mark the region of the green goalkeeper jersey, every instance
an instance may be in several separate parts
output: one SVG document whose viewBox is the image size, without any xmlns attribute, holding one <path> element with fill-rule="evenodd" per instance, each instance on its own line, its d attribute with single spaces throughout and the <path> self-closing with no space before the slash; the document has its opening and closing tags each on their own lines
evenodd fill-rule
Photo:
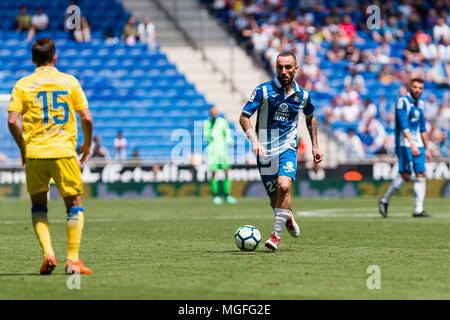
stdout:
<svg viewBox="0 0 450 320">
<path fill-rule="evenodd" d="M 207 162 L 212 170 L 217 169 L 225 169 L 229 167 L 228 154 L 228 150 L 227 146 L 232 143 L 232 139 L 230 129 L 227 120 L 221 117 L 218 117 L 214 119 L 210 118 L 204 121 L 203 129 L 204 137 L 208 141 L 207 156 Z"/>
</svg>

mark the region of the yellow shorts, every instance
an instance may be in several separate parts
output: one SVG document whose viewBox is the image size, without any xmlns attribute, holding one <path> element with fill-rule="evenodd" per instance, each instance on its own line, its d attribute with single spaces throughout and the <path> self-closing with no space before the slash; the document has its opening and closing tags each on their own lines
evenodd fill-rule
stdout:
<svg viewBox="0 0 450 320">
<path fill-rule="evenodd" d="M 30 195 L 34 195 L 39 193 L 48 192 L 50 179 L 53 178 L 61 196 L 64 197 L 84 194 L 83 185 L 81 177 L 81 170 L 76 157 L 70 157 L 68 158 L 46 159 L 33 159 L 27 158 L 25 167 L 26 173 L 27 189 Z"/>
</svg>

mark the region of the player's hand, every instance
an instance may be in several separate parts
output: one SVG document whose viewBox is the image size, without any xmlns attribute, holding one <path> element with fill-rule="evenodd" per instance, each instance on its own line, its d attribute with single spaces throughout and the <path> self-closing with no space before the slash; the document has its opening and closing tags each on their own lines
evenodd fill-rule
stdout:
<svg viewBox="0 0 450 320">
<path fill-rule="evenodd" d="M 323 154 L 318 147 L 313 147 L 312 150 L 313 157 L 314 161 L 314 163 L 318 164 L 319 163 L 323 160 Z"/>
<path fill-rule="evenodd" d="M 416 157 L 420 155 L 419 149 L 416 146 L 412 145 L 411 148 L 411 152 L 414 157 Z"/>
<path fill-rule="evenodd" d="M 79 152 L 82 156 L 81 155 L 80 163 L 83 164 L 89 159 L 90 153 L 90 146 L 86 144 L 84 144 L 80 147 Z"/>
<path fill-rule="evenodd" d="M 425 152 L 426 156 L 426 159 L 430 161 L 432 158 L 431 152 L 430 152 L 427 148 Z"/>
<path fill-rule="evenodd" d="M 253 152 L 258 156 L 264 156 L 266 155 L 266 151 L 263 145 L 258 141 L 256 141 L 253 145 Z"/>
</svg>

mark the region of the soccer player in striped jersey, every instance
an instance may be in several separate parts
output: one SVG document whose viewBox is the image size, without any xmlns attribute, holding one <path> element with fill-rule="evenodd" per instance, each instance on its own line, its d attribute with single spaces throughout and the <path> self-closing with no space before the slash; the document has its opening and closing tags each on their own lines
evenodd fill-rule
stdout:
<svg viewBox="0 0 450 320">
<path fill-rule="evenodd" d="M 8 122 L 9 128 L 20 150 L 22 161 L 25 166 L 27 187 L 32 203 L 32 223 L 43 252 L 43 262 L 39 272 L 43 275 L 51 274 L 56 265 L 56 260 L 51 241 L 49 225 L 47 214 L 47 195 L 50 179 L 53 178 L 66 205 L 67 220 L 66 224 L 67 240 L 67 255 L 65 273 L 70 274 L 75 273 L 88 274 L 92 272 L 79 258 L 79 249 L 84 220 L 84 211 L 82 204 L 83 185 L 81 178 L 81 172 L 76 153 L 77 129 L 76 112 L 80 116 L 84 138 L 84 142 L 80 149 L 82 164 L 89 158 L 93 124 L 86 97 L 79 83 L 75 77 L 58 71 L 55 67 L 57 57 L 54 40 L 46 38 L 36 40 L 32 47 L 32 58 L 37 67 L 34 73 L 19 80 L 14 86 L 8 110 Z"/>
<path fill-rule="evenodd" d="M 312 142 L 312 150 L 314 162 L 318 163 L 322 161 L 323 155 L 318 146 L 317 137 L 317 122 L 314 115 L 314 108 L 309 92 L 299 86 L 294 79 L 295 74 L 298 69 L 296 57 L 292 52 L 283 52 L 278 55 L 276 62 L 276 69 L 277 75 L 273 80 L 257 86 L 250 99 L 245 105 L 240 117 L 240 124 L 252 144 L 253 150 L 257 156 L 257 162 L 261 177 L 275 215 L 273 232 L 270 237 L 265 243 L 266 248 L 273 251 L 277 251 L 284 225 L 293 237 L 299 237 L 300 229 L 294 218 L 292 209 L 291 186 L 296 177 L 297 169 L 297 146 L 298 142 L 297 131 L 298 118 L 301 111 L 305 114 L 307 128 Z M 250 117 L 257 111 L 256 132 L 251 123 Z"/>
<path fill-rule="evenodd" d="M 428 143 L 428 137 L 424 112 L 424 102 L 420 97 L 424 88 L 424 81 L 420 78 L 415 78 L 410 81 L 409 92 L 406 97 L 400 97 L 397 102 L 396 108 L 395 133 L 399 175 L 395 178 L 390 186 L 379 201 L 379 212 L 385 219 L 388 214 L 388 204 L 393 193 L 400 188 L 407 181 L 411 180 L 412 170 L 415 174 L 415 178 L 413 182 L 413 188 L 415 200 L 413 212 L 413 217 L 431 217 L 428 213 L 424 211 L 423 207 L 426 190 L 426 171 L 425 164 L 427 159 L 431 159 L 431 155 L 427 147 Z"/>
</svg>

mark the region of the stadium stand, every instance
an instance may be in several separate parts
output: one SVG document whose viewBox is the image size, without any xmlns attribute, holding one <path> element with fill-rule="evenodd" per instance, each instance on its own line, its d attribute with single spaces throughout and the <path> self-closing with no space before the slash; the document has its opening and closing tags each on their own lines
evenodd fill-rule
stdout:
<svg viewBox="0 0 450 320">
<path fill-rule="evenodd" d="M 322 1 L 305 1 L 277 0 L 269 1 L 247 0 L 198 0 L 214 14 L 254 59 L 257 64 L 264 66 L 269 73 L 273 74 L 274 59 L 281 50 L 296 52 L 302 67 L 296 79 L 303 87 L 310 90 L 321 120 L 331 135 L 344 143 L 349 138 L 347 133 L 354 130 L 363 143 L 366 159 L 379 154 L 393 154 L 393 106 L 399 94 L 405 94 L 404 82 L 410 75 L 421 76 L 426 80 L 424 98 L 427 104 L 430 99 L 435 99 L 434 106 L 426 107 L 429 130 L 433 129 L 430 146 L 435 157 L 448 157 L 450 136 L 450 114 L 448 90 L 450 85 L 450 21 L 448 1 L 427 2 L 413 1 L 384 1 L 381 6 L 381 27 L 370 31 L 366 24 L 368 16 L 363 14 L 370 3 L 338 0 Z M 375 109 L 366 107 L 374 105 Z"/>
<path fill-rule="evenodd" d="M 39 33 L 39 37 L 47 36 L 55 38 L 58 54 L 57 69 L 77 77 L 85 91 L 95 120 L 95 131 L 110 154 L 114 154 L 113 143 L 118 131 L 122 130 L 128 142 L 128 155 L 138 150 L 140 157 L 149 161 L 163 162 L 170 160 L 171 150 L 177 141 L 171 141 L 171 134 L 174 129 L 185 129 L 192 133 L 195 121 L 205 120 L 211 105 L 177 69 L 160 49 L 149 50 L 146 44 L 137 42 L 134 46 L 127 46 L 124 42 L 105 40 L 104 35 L 109 33 L 119 38 L 129 16 L 118 2 L 111 0 L 97 0 L 94 5 L 92 1 L 77 1 L 92 25 L 92 41 L 85 43 L 76 43 L 63 28 L 64 13 L 69 1 L 23 1 L 30 9 L 40 6 L 50 17 L 50 30 Z M 13 22 L 19 6 L 18 2 L 6 0 L 0 3 L 2 30 L 8 30 L 0 33 L 0 93 L 10 93 L 15 82 L 21 77 L 31 73 L 34 69 L 31 59 L 31 44 L 25 42 L 26 34 L 13 31 L 15 26 L 4 21 Z M 0 152 L 10 159 L 18 159 L 19 153 L 5 126 L 0 126 L 0 136 L 4 142 L 0 148 Z M 1 120 L 6 122 L 4 113 Z M 110 19 L 100 19 L 104 15 Z"/>
</svg>

